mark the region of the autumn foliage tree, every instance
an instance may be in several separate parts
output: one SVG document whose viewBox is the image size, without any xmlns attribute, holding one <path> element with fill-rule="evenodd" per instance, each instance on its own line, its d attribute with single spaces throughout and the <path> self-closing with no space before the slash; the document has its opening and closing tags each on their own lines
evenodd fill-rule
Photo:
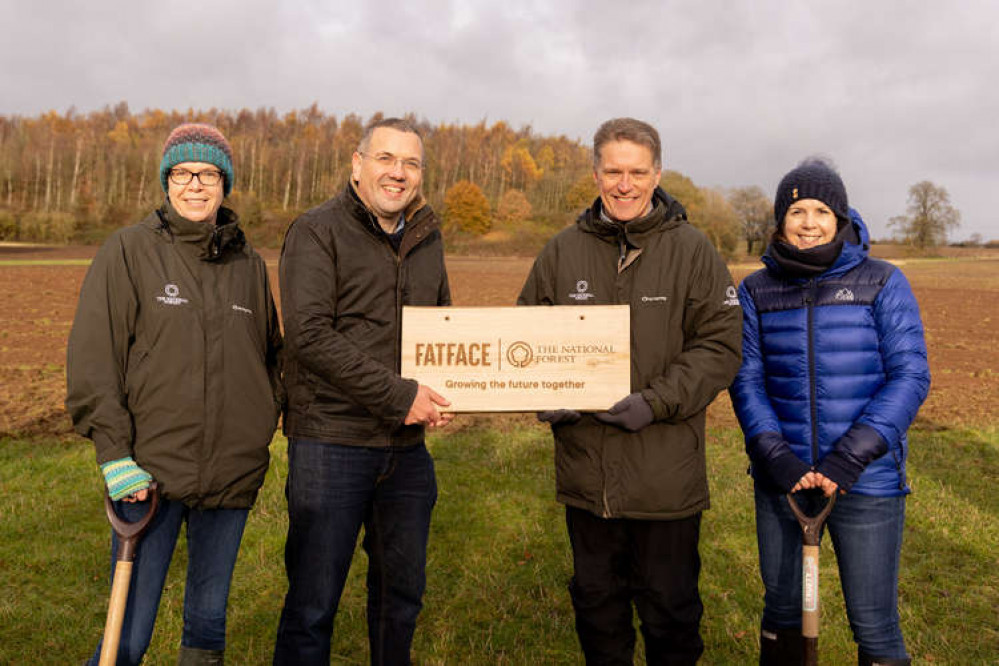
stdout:
<svg viewBox="0 0 999 666">
<path fill-rule="evenodd" d="M 530 219 L 532 212 L 532 208 L 531 204 L 523 192 L 517 189 L 510 189 L 505 192 L 498 202 L 496 209 L 496 221 L 505 226 L 514 226 Z"/>
<path fill-rule="evenodd" d="M 446 226 L 450 229 L 480 235 L 489 231 L 491 225 L 489 201 L 478 185 L 465 179 L 454 184 L 445 194 L 443 215 Z"/>
<path fill-rule="evenodd" d="M 735 256 L 740 234 L 740 222 L 735 210 L 722 193 L 708 188 L 700 188 L 688 177 L 676 171 L 667 170 L 662 173 L 661 184 L 663 189 L 682 204 L 687 212 L 689 222 L 706 234 L 722 256 L 729 260 Z"/>
<path fill-rule="evenodd" d="M 703 190 L 704 198 L 704 204 L 692 222 L 707 235 L 709 239 L 721 255 L 727 260 L 735 257 L 740 238 L 740 220 L 735 210 L 721 191 L 708 188 Z"/>
<path fill-rule="evenodd" d="M 522 188 L 529 187 L 541 179 L 543 171 L 529 151 L 527 142 L 522 140 L 516 145 L 508 147 L 504 152 L 501 163 L 508 178 L 509 184 L 516 188 Z"/>
<path fill-rule="evenodd" d="M 566 210 L 578 212 L 590 206 L 599 193 L 592 173 L 588 173 L 576 179 L 576 180 L 569 188 L 564 196 L 563 202 Z"/>
<path fill-rule="evenodd" d="M 960 225 L 960 212 L 950 204 L 950 197 L 946 189 L 929 181 L 922 181 L 910 187 L 909 192 L 907 214 L 891 218 L 888 225 L 898 228 L 906 242 L 921 250 L 932 248 L 945 243 L 948 231 Z"/>
</svg>

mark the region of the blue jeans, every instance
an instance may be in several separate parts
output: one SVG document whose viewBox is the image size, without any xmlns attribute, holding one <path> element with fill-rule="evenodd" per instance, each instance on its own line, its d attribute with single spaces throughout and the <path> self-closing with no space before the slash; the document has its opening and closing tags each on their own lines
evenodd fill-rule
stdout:
<svg viewBox="0 0 999 666">
<path fill-rule="evenodd" d="M 906 659 L 907 654 L 900 627 L 897 592 L 900 554 L 904 527 L 905 497 L 877 497 L 854 494 L 840 495 L 826 523 L 835 551 L 847 613 L 855 641 L 866 655 L 889 659 Z M 763 629 L 770 631 L 801 626 L 802 598 L 802 533 L 784 495 L 765 492 L 756 488 L 755 498 L 760 567 L 765 590 L 765 603 L 762 622 Z M 797 493 L 796 499 L 808 515 L 814 515 L 824 501 L 805 493 Z"/>
<path fill-rule="evenodd" d="M 372 664 L 409 664 L 411 643 L 426 584 L 425 567 L 431 514 L 438 495 L 433 460 L 423 443 L 405 448 L 372 448 L 340 445 L 291 437 L 288 448 L 289 472 L 286 487 L 289 515 L 285 560 L 289 586 L 278 630 L 273 664 L 304 666 L 315 664 L 328 665 L 334 620 L 362 524 L 365 530 L 363 547 L 368 557 L 367 592 L 367 621 Z"/>
<path fill-rule="evenodd" d="M 249 509 L 192 509 L 179 502 L 161 499 L 157 513 L 138 545 L 134 559 L 117 660 L 118 665 L 139 665 L 149 645 L 166 576 L 182 523 L 187 523 L 188 564 L 184 603 L 182 646 L 209 650 L 225 650 L 226 610 L 231 579 Z M 143 517 L 149 508 L 147 502 L 115 502 L 117 512 L 125 521 L 133 522 Z M 112 533 L 112 579 L 120 540 Z M 100 642 L 89 664 L 98 665 L 101 647 Z"/>
</svg>

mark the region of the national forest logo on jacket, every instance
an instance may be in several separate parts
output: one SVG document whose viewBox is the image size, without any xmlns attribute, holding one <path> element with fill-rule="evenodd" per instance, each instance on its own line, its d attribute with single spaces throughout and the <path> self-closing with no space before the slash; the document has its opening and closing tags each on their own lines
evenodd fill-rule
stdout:
<svg viewBox="0 0 999 666">
<path fill-rule="evenodd" d="M 186 304 L 189 302 L 187 298 L 180 297 L 180 289 L 176 284 L 168 283 L 164 286 L 164 295 L 158 296 L 157 295 L 156 300 L 167 305 L 181 305 Z"/>
<path fill-rule="evenodd" d="M 594 294 L 588 291 L 589 287 L 587 280 L 578 280 L 576 283 L 576 292 L 568 294 L 568 297 L 577 301 L 585 301 L 595 297 Z"/>
</svg>

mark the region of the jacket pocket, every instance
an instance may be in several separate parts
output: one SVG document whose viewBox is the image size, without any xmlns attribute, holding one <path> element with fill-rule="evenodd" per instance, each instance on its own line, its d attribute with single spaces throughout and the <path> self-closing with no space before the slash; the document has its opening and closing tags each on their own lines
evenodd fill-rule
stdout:
<svg viewBox="0 0 999 666">
<path fill-rule="evenodd" d="M 700 433 L 689 423 L 669 423 L 657 422 L 642 430 L 633 440 L 615 443 L 621 447 L 620 472 L 613 494 L 620 498 L 619 508 L 621 512 L 666 516 L 686 512 L 707 501 L 708 496 L 704 447 Z"/>
<path fill-rule="evenodd" d="M 136 404 L 140 395 L 142 387 L 145 385 L 145 378 L 148 373 L 150 350 L 145 347 L 141 347 L 137 345 L 133 345 L 129 351 L 125 373 L 125 388 L 127 397 L 129 404 Z"/>
<path fill-rule="evenodd" d="M 222 403 L 226 405 L 225 418 L 232 428 L 237 428 L 251 441 L 269 442 L 277 420 L 278 410 L 267 365 L 266 352 L 259 321 L 253 314 L 233 309 L 226 313 L 224 341 L 222 345 L 222 368 L 224 373 L 225 391 Z"/>
<path fill-rule="evenodd" d="M 601 467 L 601 457 L 595 445 L 587 445 L 586 441 L 595 441 L 599 438 L 594 436 L 594 426 L 580 425 L 559 426 L 555 436 L 556 444 L 555 461 L 557 489 L 559 493 L 596 505 L 603 505 L 603 481 Z"/>
<path fill-rule="evenodd" d="M 260 358 L 265 358 L 266 348 L 262 333 L 259 329 L 259 323 L 255 315 L 251 312 L 238 311 L 235 306 L 225 314 L 226 344 L 236 344 L 240 350 L 255 350 Z"/>
</svg>

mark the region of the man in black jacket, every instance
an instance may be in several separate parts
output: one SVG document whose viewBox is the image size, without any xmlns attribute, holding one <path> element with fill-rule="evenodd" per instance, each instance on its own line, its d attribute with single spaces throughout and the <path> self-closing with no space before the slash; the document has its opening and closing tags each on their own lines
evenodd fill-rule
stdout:
<svg viewBox="0 0 999 666">
<path fill-rule="evenodd" d="M 728 386 L 740 366 L 741 312 L 727 267 L 706 237 L 689 223 L 683 206 L 660 188 L 661 146 L 657 131 L 646 123 L 625 117 L 604 122 L 594 137 L 594 176 L 601 195 L 573 226 L 559 233 L 541 251 L 517 301 L 527 305 L 629 304 L 631 325 L 631 393 L 604 412 L 589 415 L 569 410 L 542 412 L 538 417 L 552 425 L 556 446 L 557 499 L 566 505 L 566 517 L 575 570 L 570 586 L 578 635 L 588 664 L 632 664 L 635 640 L 632 605 L 638 610 L 648 664 L 694 664 L 701 655 L 698 539 L 701 512 L 708 507 L 705 446 L 705 409 L 718 392 Z"/>
<path fill-rule="evenodd" d="M 367 615 L 372 664 L 409 664 L 411 642 L 425 586 L 426 552 L 431 513 L 437 494 L 433 462 L 424 444 L 424 428 L 447 425 L 452 415 L 442 410 L 451 403 L 428 387 L 399 375 L 402 305 L 439 306 L 451 304 L 438 221 L 420 193 L 423 169 L 423 144 L 415 126 L 402 119 L 384 119 L 368 128 L 352 158 L 352 179 L 338 196 L 303 214 L 287 231 L 280 262 L 282 306 L 288 353 L 286 380 L 289 395 L 284 427 L 288 440 L 289 473 L 287 483 L 289 527 L 285 556 L 289 585 L 278 632 L 274 664 L 329 664 L 333 623 L 361 525 L 365 530 L 363 546 L 369 558 Z"/>
</svg>

